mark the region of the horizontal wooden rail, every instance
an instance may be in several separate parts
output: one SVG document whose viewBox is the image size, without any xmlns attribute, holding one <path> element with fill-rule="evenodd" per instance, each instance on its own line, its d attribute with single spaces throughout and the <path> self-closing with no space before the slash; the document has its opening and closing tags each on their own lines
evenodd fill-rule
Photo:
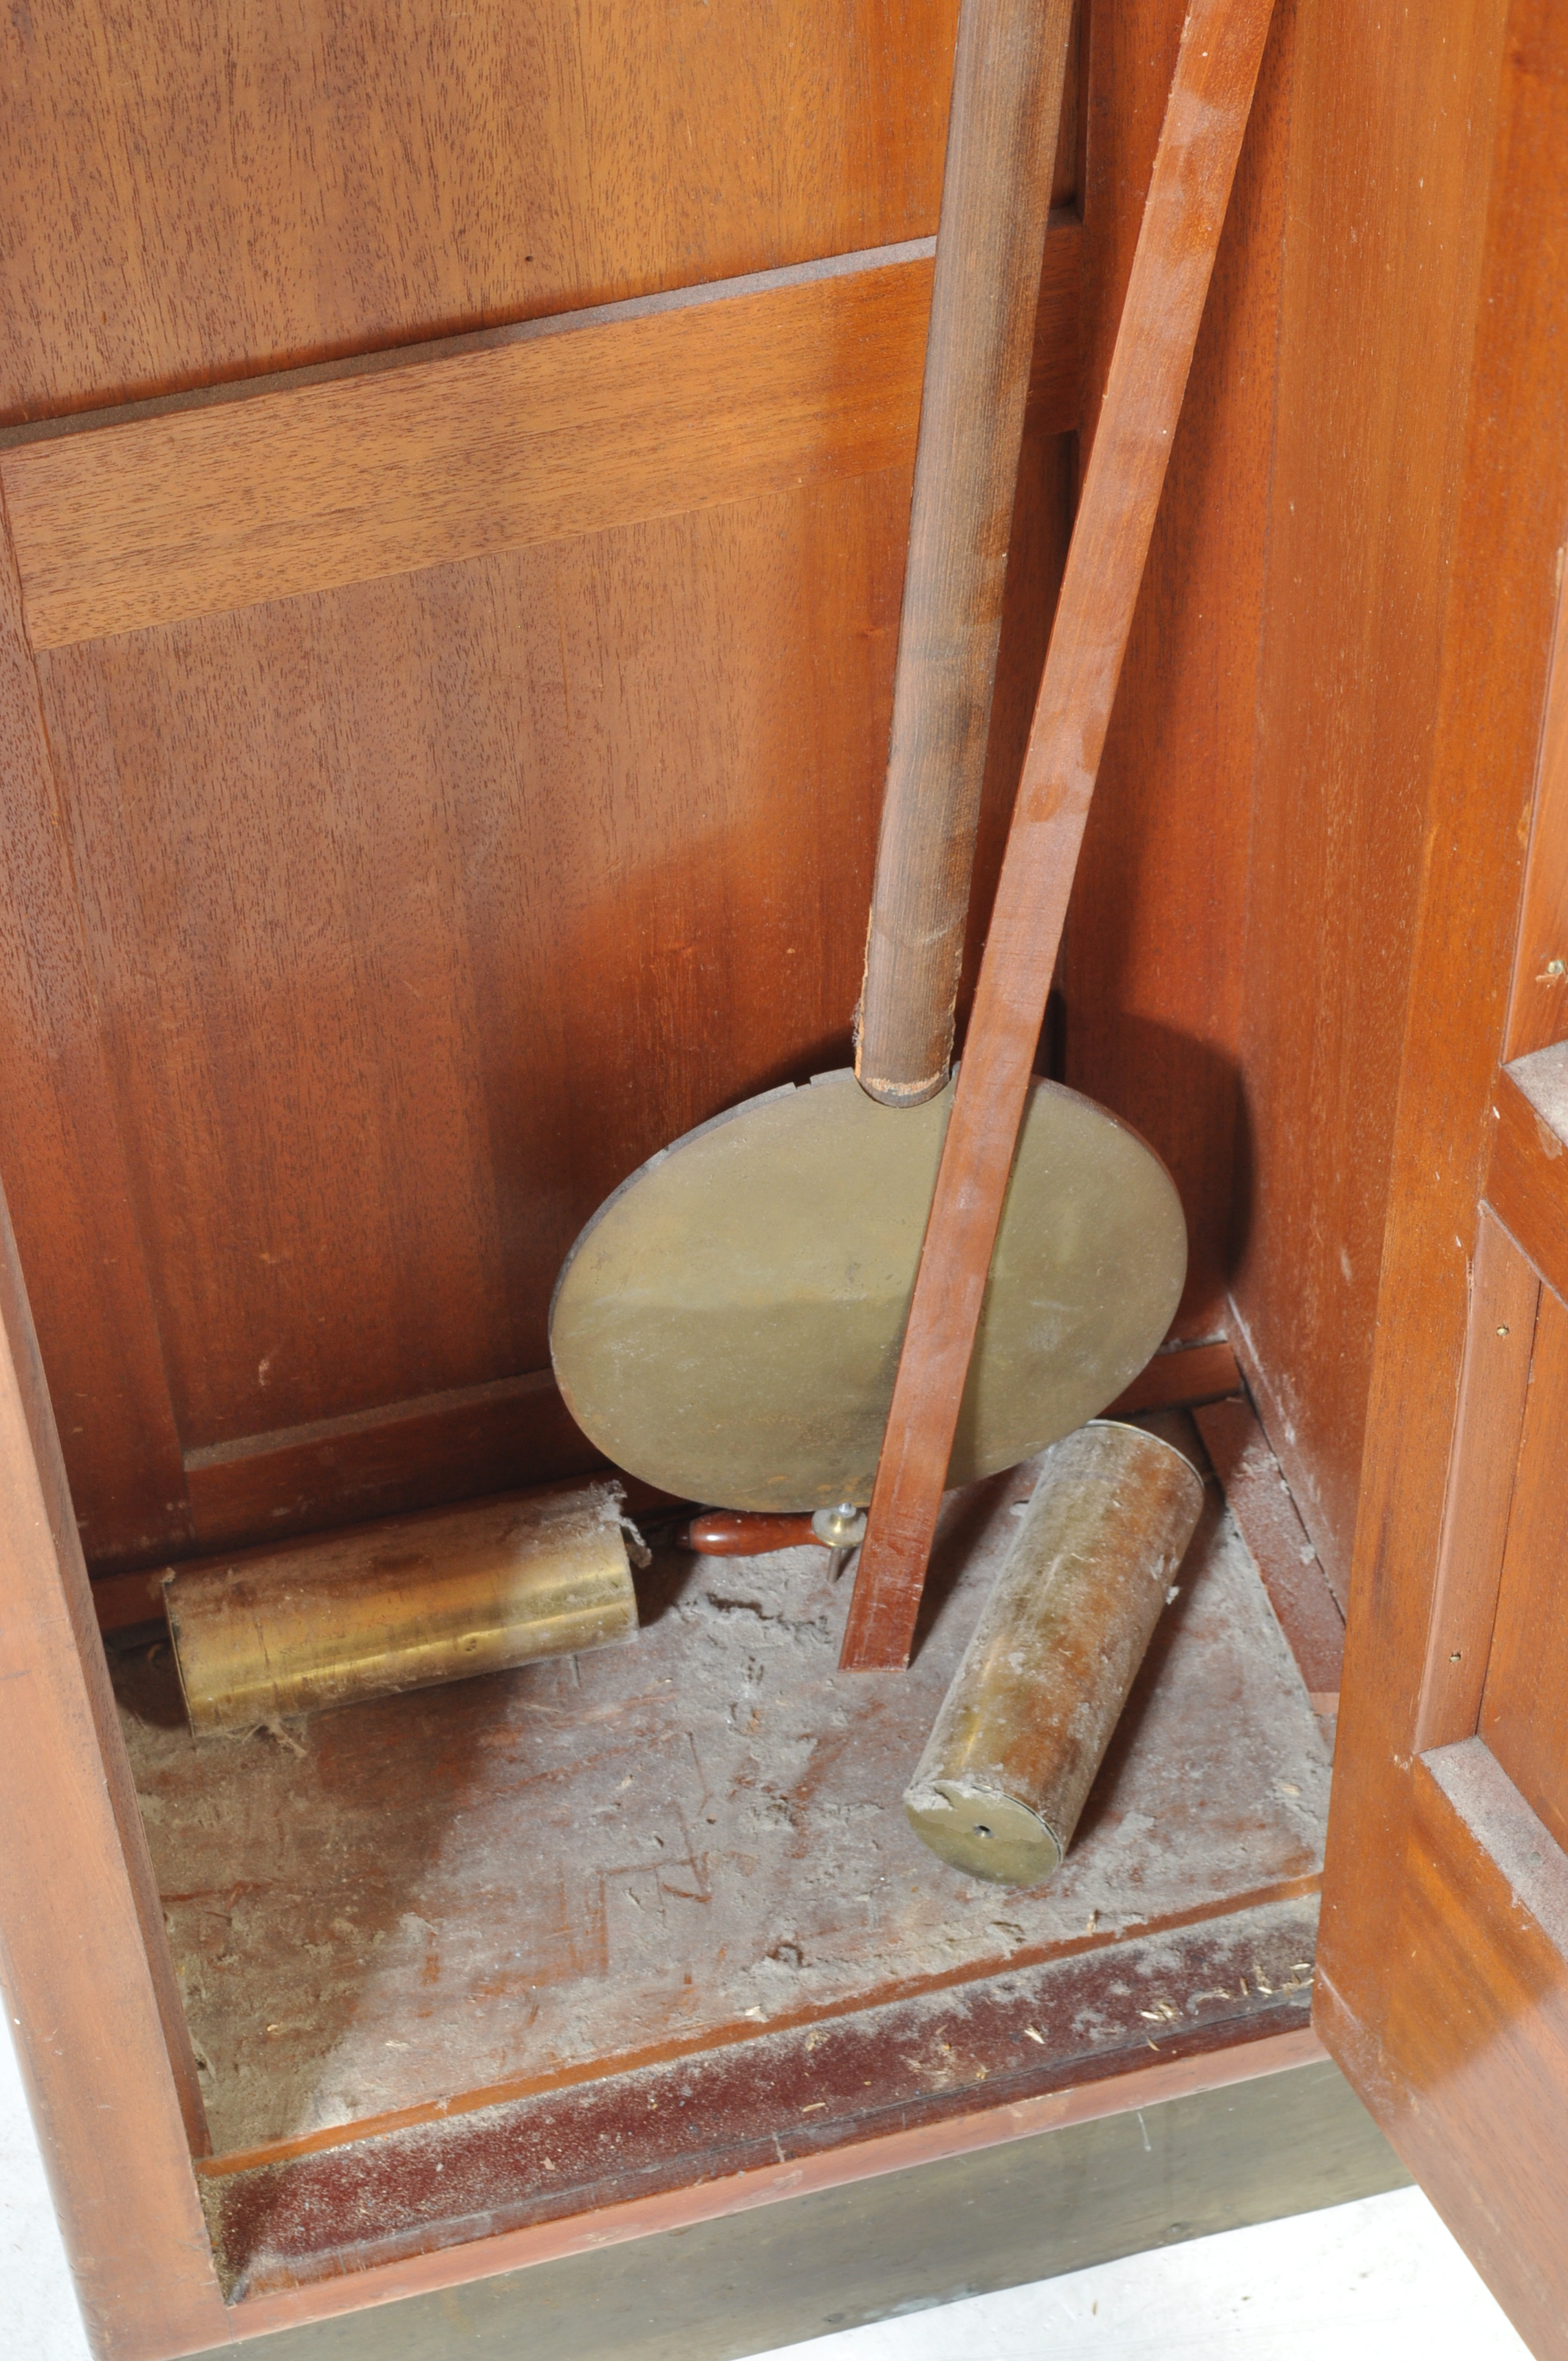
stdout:
<svg viewBox="0 0 1568 2361">
<path fill-rule="evenodd" d="M 928 240 L 384 355 L 299 372 L 0 438 L 0 473 L 22 580 L 27 637 L 38 651 L 788 489 L 803 482 L 913 464 L 933 264 Z M 1079 230 L 1072 220 L 1056 221 L 1047 238 L 1031 383 L 1031 413 L 1043 432 L 1066 432 L 1077 424 Z"/>
</svg>

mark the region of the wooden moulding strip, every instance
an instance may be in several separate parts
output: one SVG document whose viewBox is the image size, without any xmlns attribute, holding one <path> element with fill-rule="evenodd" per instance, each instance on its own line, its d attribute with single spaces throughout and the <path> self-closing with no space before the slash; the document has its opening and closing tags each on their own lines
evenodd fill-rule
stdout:
<svg viewBox="0 0 1568 2361">
<path fill-rule="evenodd" d="M 608 1464 L 570 1419 L 548 1368 L 188 1452 L 183 1455 L 196 1554 L 258 1545 L 371 1519 L 602 1471 Z M 1237 1391 L 1242 1380 L 1232 1347 L 1222 1337 L 1161 1351 L 1106 1412 L 1107 1417 L 1206 1401 Z M 168 1565 L 103 1576 L 92 1586 L 101 1630 L 124 1630 L 163 1618 L 162 1582 Z M 622 1474 L 632 1516 L 674 1505 L 667 1495 Z M 433 1471 L 417 1500 L 409 1497 L 410 1466 Z"/>
<path fill-rule="evenodd" d="M 0 440 L 0 472 L 22 575 L 27 636 L 38 651 L 793 489 L 804 482 L 913 464 L 934 247 L 927 240 L 387 354 L 71 423 L 71 431 L 19 430 Z M 1034 417 L 1049 433 L 1078 423 L 1078 225 L 1058 219 L 1047 237 L 1030 392 Z"/>
<path fill-rule="evenodd" d="M 762 2170 L 751 2171 L 389 2263 L 378 2265 L 299 2288 L 256 2295 L 228 2312 L 231 2335 L 242 2339 L 506 2272 L 630 2239 L 686 2227 L 762 2205 L 837 2187 L 1318 2062 L 1326 2055 L 1313 2029 L 1304 2026 L 1174 2061 L 1159 2061 L 1127 2074 L 838 2147 Z"/>
<path fill-rule="evenodd" d="M 1568 1043 L 1535 1052 L 1497 1071 L 1492 1104 L 1497 1124 L 1485 1192 L 1486 1200 L 1528 1258 L 1559 1295 L 1568 1299 Z"/>
<path fill-rule="evenodd" d="M 1415 1746 L 1422 1752 L 1468 1740 L 1477 1730 L 1493 1635 L 1529 1389 L 1541 1284 L 1537 1272 L 1483 1205 L 1471 1275 L 1471 1298 L 1453 1444 L 1446 1481 L 1442 1528 L 1415 1731 Z"/>
<path fill-rule="evenodd" d="M 1343 1658 L 1344 1621 L 1269 1444 L 1248 1400 L 1235 1398 L 1196 1409 L 1195 1417 L 1201 1436 L 1298 1665 L 1315 1713 L 1337 1715 Z"/>
</svg>

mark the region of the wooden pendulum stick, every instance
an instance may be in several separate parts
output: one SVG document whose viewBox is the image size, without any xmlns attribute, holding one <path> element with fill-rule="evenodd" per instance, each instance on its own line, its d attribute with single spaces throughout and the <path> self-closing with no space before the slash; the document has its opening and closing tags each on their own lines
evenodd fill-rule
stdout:
<svg viewBox="0 0 1568 2361">
<path fill-rule="evenodd" d="M 1184 27 L 1118 336 L 1061 588 L 908 1317 L 840 1661 L 845 1669 L 898 1668 L 907 1662 L 975 1333 L 1085 823 L 1271 13 L 1272 0 L 1195 0 Z"/>
</svg>

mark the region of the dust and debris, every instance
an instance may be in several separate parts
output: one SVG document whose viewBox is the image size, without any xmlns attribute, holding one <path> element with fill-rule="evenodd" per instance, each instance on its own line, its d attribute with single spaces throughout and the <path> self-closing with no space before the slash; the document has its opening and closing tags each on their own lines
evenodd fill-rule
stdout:
<svg viewBox="0 0 1568 2361">
<path fill-rule="evenodd" d="M 1161 1929 L 1241 1896 L 1299 1889 L 1320 1867 L 1329 1768 L 1314 1719 L 1249 1557 L 1223 1506 L 1212 1499 L 1066 1862 L 1051 1884 L 1005 1897 L 942 1867 L 912 1837 L 898 1802 L 1015 1526 L 1017 1472 L 948 1499 L 932 1573 L 930 1621 L 912 1670 L 894 1680 L 839 1674 L 835 1656 L 848 1599 L 817 1548 L 714 1563 L 660 1549 L 641 1576 L 642 1643 L 353 1707 L 239 1741 L 192 1741 L 168 1662 L 126 1655 L 116 1669 L 122 1714 L 219 2150 L 247 2147 L 681 2045 L 744 2035 L 804 2009 L 816 2015 L 1138 1933 L 1138 2004 L 1158 2015 Z M 1086 2047 L 1117 2031 L 1090 2014 L 1078 2028 Z"/>
</svg>

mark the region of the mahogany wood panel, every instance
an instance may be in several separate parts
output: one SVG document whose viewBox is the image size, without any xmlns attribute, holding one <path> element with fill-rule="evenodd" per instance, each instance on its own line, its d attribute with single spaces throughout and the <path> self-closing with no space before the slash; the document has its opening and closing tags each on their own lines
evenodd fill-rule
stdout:
<svg viewBox="0 0 1568 2361">
<path fill-rule="evenodd" d="M 1480 1216 L 1471 1279 L 1470 1303 L 1425 1664 L 1416 1723 L 1416 1743 L 1421 1750 L 1459 1742 L 1476 1731 L 1492 1638 L 1530 1378 L 1541 1285 L 1536 1271 L 1484 1205 Z"/>
<path fill-rule="evenodd" d="M 671 1135 L 789 1075 L 840 1062 L 858 977 L 908 498 L 901 473 L 810 488 L 805 492 L 53 652 L 39 661 L 100 1006 L 181 1439 L 188 1451 L 543 1367 L 549 1289 L 576 1232 L 606 1194 Z"/>
<path fill-rule="evenodd" d="M 1486 1201 L 1526 1255 L 1560 1295 L 1568 1295 L 1568 1048 L 1567 1044 L 1537 1051 L 1497 1072 L 1492 1094 L 1493 1135 L 1486 1183 Z"/>
<path fill-rule="evenodd" d="M 34 417 L 926 236 L 936 226 L 957 0 L 872 0 L 850 11 L 794 0 L 758 9 L 544 0 L 522 9 L 488 0 L 456 13 L 426 0 L 400 8 L 308 0 L 264 12 L 190 11 L 170 0 L 39 0 L 6 24 L 0 84 L 0 150 L 7 159 L 6 234 L 0 241 L 0 416 Z"/>
<path fill-rule="evenodd" d="M 206 2147 L 203 2103 L 151 1869 L 92 1611 L 85 1569 L 8 1220 L 0 1201 L 0 1484 L 7 1510 L 0 1570 L 0 1681 L 5 1682 L 5 1810 L 0 1824 L 0 1978 L 84 2315 L 104 2361 L 148 2361 L 226 2340 L 226 2329 L 191 2169 L 191 2147 Z"/>
<path fill-rule="evenodd" d="M 1186 20 L 1127 300 L 1064 576 L 909 1312 L 845 1641 L 846 1665 L 889 1667 L 906 1661 L 981 1302 L 1099 762 L 1269 20 L 1268 0 L 1232 0 L 1232 5 L 1195 6 Z"/>
<path fill-rule="evenodd" d="M 1245 948 L 1234 1334 L 1295 1498 L 1335 1588 L 1344 1596 L 1352 1554 L 1415 910 L 1420 890 L 1431 743 L 1490 149 L 1486 130 L 1498 36 L 1495 0 L 1455 0 L 1429 19 L 1419 41 L 1335 0 L 1299 9 L 1292 89 L 1275 437 L 1270 462 L 1266 604 Z M 1474 1206 L 1444 1229 L 1455 1265 L 1470 1248 Z"/>
<path fill-rule="evenodd" d="M 1528 1805 L 1562 1845 L 1568 1838 L 1568 1768 L 1563 1749 L 1563 1700 L 1568 1695 L 1568 1621 L 1565 1618 L 1563 1571 L 1568 1523 L 1563 1473 L 1564 1439 L 1568 1434 L 1568 1309 L 1552 1288 L 1541 1289 L 1530 1380 L 1479 1729 L 1481 1735 Z"/>
<path fill-rule="evenodd" d="M 542 1367 L 546 1301 L 562 1254 L 600 1199 L 670 1135 L 786 1076 L 843 1061 L 859 972 L 907 508 L 907 478 L 900 470 L 642 527 L 51 653 L 40 661 L 120 1126 L 132 1148 L 135 1206 L 187 1453 Z M 999 730 L 1020 732 L 1059 557 L 1061 496 L 1052 445 L 1033 436 L 1022 511 L 1039 525 L 1018 551 L 998 688 Z M 191 1477 L 206 1503 L 258 1471 L 198 1459 Z M 981 889 L 1006 808 L 989 784 Z M 294 1474 L 280 1462 L 275 1508 L 304 1512 Z M 209 1531 L 235 1541 L 247 1537 L 220 1505 Z"/>
<path fill-rule="evenodd" d="M 183 1470 L 130 1190 L 130 1179 L 114 1114 L 94 992 L 38 683 L 26 653 L 16 570 L 0 516 L 0 1102 L 5 1116 L 0 1159 L 30 1284 L 42 1308 L 49 1378 L 70 1469 L 76 1514 L 88 1553 L 108 1558 L 189 1547 L 192 1535 Z"/>
<path fill-rule="evenodd" d="M 1387 1891 L 1380 1938 L 1390 1965 L 1387 2015 L 1374 2034 L 1350 2009 L 1331 1971 L 1319 1969 L 1314 2017 L 1369 2106 L 1541 2361 L 1568 2356 L 1568 2251 L 1562 2235 L 1561 2147 L 1568 2050 L 1568 1862 L 1479 1739 L 1472 1739 L 1415 1759 L 1397 1903 Z"/>
<path fill-rule="evenodd" d="M 1556 631 L 1541 738 L 1539 775 L 1504 1051 L 1505 1059 L 1513 1060 L 1568 1037 L 1568 601 L 1559 593 Z"/>
<path fill-rule="evenodd" d="M 1151 1140 L 1170 1168 L 1188 1215 L 1190 1270 L 1175 1333 L 1198 1336 L 1227 1323 L 1249 823 L 1266 525 L 1294 8 L 1276 7 L 1113 714 L 1063 943 L 1060 975 L 1066 1007 L 1064 1079 L 1121 1113 Z M 1185 7 L 1183 0 L 1097 0 L 1091 26 L 1084 215 L 1085 453 L 1100 405 Z"/>
<path fill-rule="evenodd" d="M 1242 1399 L 1216 1402 L 1194 1412 L 1196 1424 L 1230 1507 L 1243 1532 L 1297 1664 L 1315 1713 L 1337 1715 L 1343 1654 L 1343 1619 L 1299 1520 L 1277 1462 L 1249 1402 Z"/>
<path fill-rule="evenodd" d="M 1424 258 L 1462 288 L 1467 241 L 1480 232 L 1484 249 L 1450 568 L 1431 544 L 1418 574 L 1344 580 L 1343 642 L 1442 598 L 1440 659 L 1432 694 L 1423 638 L 1386 647 L 1382 681 L 1391 705 L 1406 704 L 1406 761 L 1420 753 L 1416 832 L 1423 847 L 1397 1051 L 1399 1074 L 1325 1886 L 1322 1960 L 1338 2000 L 1318 2011 L 1324 2036 L 1536 2350 L 1561 2354 L 1568 2309 L 1556 2158 L 1568 2103 L 1560 1937 L 1523 1924 L 1498 1829 L 1438 1811 L 1438 1790 L 1410 1767 L 1432 1624 L 1443 1506 L 1468 1321 L 1470 1268 L 1547 688 L 1568 489 L 1562 414 L 1568 296 L 1560 247 L 1568 159 L 1568 21 L 1544 0 L 1503 0 L 1450 21 L 1475 37 L 1465 69 L 1471 98 L 1463 126 L 1416 100 L 1433 35 L 1334 8 L 1321 88 L 1342 126 L 1382 82 L 1366 184 L 1409 232 L 1392 271 L 1382 226 L 1367 224 L 1372 276 L 1342 214 L 1343 176 L 1308 183 L 1313 237 L 1343 269 L 1339 318 L 1356 321 L 1384 368 L 1403 483 L 1425 429 L 1411 407 L 1434 373 L 1405 343 L 1431 294 Z M 1303 631 L 1325 667 L 1318 693 L 1344 730 L 1343 775 L 1355 801 L 1402 774 L 1362 694 L 1339 713 L 1339 640 Z M 1475 203 L 1465 144 L 1496 159 Z M 1322 314 L 1316 367 L 1326 390 L 1339 374 L 1321 340 L 1337 333 Z M 1298 994 L 1332 988 L 1314 960 L 1293 979 Z M 1351 454 L 1331 404 L 1317 418 Z"/>
</svg>

